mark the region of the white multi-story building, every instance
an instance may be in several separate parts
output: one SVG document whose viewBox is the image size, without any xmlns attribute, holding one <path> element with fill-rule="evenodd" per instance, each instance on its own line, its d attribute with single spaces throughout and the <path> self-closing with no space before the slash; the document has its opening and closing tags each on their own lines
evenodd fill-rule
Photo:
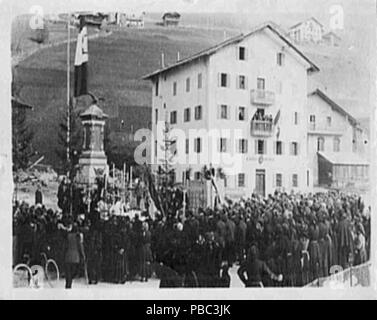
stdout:
<svg viewBox="0 0 377 320">
<path fill-rule="evenodd" d="M 176 179 L 179 183 L 184 178 L 186 170 L 191 169 L 191 179 L 199 179 L 204 165 L 222 169 L 226 173 L 225 186 L 225 194 L 229 196 L 248 196 L 253 192 L 266 195 L 279 188 L 289 191 L 310 191 L 313 185 L 313 177 L 307 156 L 307 77 L 313 72 L 319 71 L 318 67 L 301 52 L 270 22 L 256 28 L 249 33 L 235 37 L 188 58 L 178 61 L 174 64 L 156 71 L 143 77 L 153 82 L 152 117 L 152 163 L 158 165 L 161 160 L 161 126 L 165 120 L 170 124 L 171 131 L 179 129 L 177 136 L 177 156 L 182 160 L 176 166 Z"/>
<path fill-rule="evenodd" d="M 322 37 L 324 32 L 324 28 L 322 24 L 315 18 L 311 17 L 311 18 L 304 21 L 296 24 L 290 28 L 288 34 L 291 39 L 297 43 L 308 42 L 312 42 L 317 43 L 322 41 Z"/>
<path fill-rule="evenodd" d="M 368 182 L 369 172 L 369 165 L 366 155 L 368 146 L 364 144 L 363 131 L 355 118 L 347 112 L 340 106 L 331 99 L 321 90 L 318 89 L 308 94 L 308 111 L 307 115 L 308 131 L 308 160 L 313 173 L 314 185 L 337 187 L 345 187 L 350 184 L 355 185 L 361 185 Z"/>
</svg>

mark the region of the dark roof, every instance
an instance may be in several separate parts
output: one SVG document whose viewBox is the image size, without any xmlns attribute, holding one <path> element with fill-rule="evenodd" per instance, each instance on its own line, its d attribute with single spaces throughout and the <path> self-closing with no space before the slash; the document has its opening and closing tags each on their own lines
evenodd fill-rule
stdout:
<svg viewBox="0 0 377 320">
<path fill-rule="evenodd" d="M 96 104 L 93 104 L 89 107 L 82 113 L 80 115 L 81 118 L 86 117 L 95 117 L 100 119 L 107 118 L 108 118 L 108 115 L 103 112 Z"/>
<path fill-rule="evenodd" d="M 317 95 L 339 113 L 343 115 L 344 116 L 348 117 L 348 118 L 351 123 L 352 124 L 356 126 L 358 125 L 358 121 L 350 114 L 346 111 L 339 105 L 331 99 L 323 92 L 319 89 L 316 89 L 316 90 L 308 94 L 308 96 Z"/>
<path fill-rule="evenodd" d="M 162 18 L 163 19 L 167 17 L 172 18 L 178 18 L 176 19 L 180 18 L 181 15 L 177 12 L 167 12 L 166 14 L 165 12 Z"/>
<path fill-rule="evenodd" d="M 313 17 L 310 18 L 296 24 L 289 28 L 291 29 L 295 28 L 300 25 L 310 20 L 312 20 L 316 22 L 318 24 L 323 28 L 325 27 L 315 18 Z"/>
<path fill-rule="evenodd" d="M 266 28 L 270 30 L 289 46 L 307 62 L 311 65 L 310 71 L 319 71 L 319 68 L 307 57 L 285 37 L 283 32 L 279 31 L 277 26 L 273 22 L 268 22 L 262 24 L 255 28 L 250 32 L 246 34 L 241 34 L 227 40 L 189 57 L 181 60 L 167 67 L 157 70 L 142 77 L 144 80 L 152 78 L 157 75 L 175 68 L 191 62 L 204 57 L 207 57 L 228 46 L 238 43 L 242 41 L 246 38 Z"/>
<path fill-rule="evenodd" d="M 33 106 L 30 105 L 22 101 L 21 99 L 17 98 L 16 98 L 12 96 L 11 100 L 12 106 L 13 107 L 24 108 L 29 109 L 33 109 Z"/>
</svg>

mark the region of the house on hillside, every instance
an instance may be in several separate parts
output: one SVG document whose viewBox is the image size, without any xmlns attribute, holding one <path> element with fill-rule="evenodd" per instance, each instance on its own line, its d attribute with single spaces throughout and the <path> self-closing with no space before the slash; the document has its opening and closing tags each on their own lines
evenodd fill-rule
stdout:
<svg viewBox="0 0 377 320">
<path fill-rule="evenodd" d="M 126 15 L 125 20 L 125 26 L 130 27 L 139 28 L 143 28 L 144 26 L 144 13 L 140 15 L 130 14 L 132 15 Z"/>
<path fill-rule="evenodd" d="M 336 46 L 336 47 L 340 46 L 341 40 L 341 39 L 335 32 L 331 31 L 323 35 L 322 39 L 324 43 L 330 46 Z"/>
<path fill-rule="evenodd" d="M 178 26 L 180 19 L 181 15 L 177 12 L 168 12 L 164 14 L 162 18 L 163 22 L 162 22 L 164 26 Z"/>
<path fill-rule="evenodd" d="M 308 127 L 307 134 L 308 160 L 313 173 L 314 185 L 339 188 L 367 184 L 369 175 L 369 164 L 365 155 L 364 137 L 363 132 L 357 120 L 331 99 L 322 91 L 318 89 L 308 94 L 307 115 L 307 123 Z"/>
<path fill-rule="evenodd" d="M 224 184 L 224 195 L 231 198 L 249 197 L 253 192 L 263 196 L 271 194 L 276 190 L 310 192 L 313 186 L 313 178 L 307 157 L 307 129 L 306 114 L 308 77 L 319 70 L 315 63 L 289 41 L 287 37 L 270 23 L 264 23 L 248 33 L 234 37 L 173 64 L 148 74 L 143 78 L 152 82 L 152 132 L 153 136 L 151 156 L 152 169 L 156 171 L 164 158 L 162 153 L 164 123 L 168 120 L 171 130 L 178 129 L 181 134 L 177 138 L 177 146 L 175 172 L 176 182 L 201 181 L 204 166 L 220 170 L 224 173 L 221 178 Z"/>
<path fill-rule="evenodd" d="M 317 43 L 322 41 L 324 31 L 324 27 L 318 20 L 312 17 L 302 22 L 300 22 L 289 28 L 288 36 L 295 42 L 298 43 L 310 42 Z"/>
</svg>

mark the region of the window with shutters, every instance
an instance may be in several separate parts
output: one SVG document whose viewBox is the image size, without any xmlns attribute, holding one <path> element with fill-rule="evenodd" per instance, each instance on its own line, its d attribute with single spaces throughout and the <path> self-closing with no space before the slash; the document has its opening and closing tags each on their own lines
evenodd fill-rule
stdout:
<svg viewBox="0 0 377 320">
<path fill-rule="evenodd" d="M 275 186 L 278 187 L 282 187 L 282 175 L 281 173 L 277 173 L 275 176 Z"/>
<path fill-rule="evenodd" d="M 296 142 L 292 142 L 291 145 L 291 155 L 297 156 L 298 154 L 298 143 Z"/>
<path fill-rule="evenodd" d="M 157 151 L 158 147 L 158 143 L 156 139 L 154 145 L 154 147 L 155 151 L 154 149 L 155 157 L 157 157 L 158 149 Z"/>
<path fill-rule="evenodd" d="M 298 176 L 297 174 L 293 174 L 292 177 L 292 186 L 294 187 L 298 187 Z"/>
<path fill-rule="evenodd" d="M 333 148 L 334 152 L 340 152 L 340 138 L 336 137 L 334 139 L 334 144 Z"/>
<path fill-rule="evenodd" d="M 237 118 L 239 121 L 245 121 L 246 119 L 246 108 L 244 107 L 238 107 L 238 111 Z"/>
<path fill-rule="evenodd" d="M 223 87 L 228 87 L 229 78 L 228 74 L 224 73 L 221 73 L 220 76 L 220 86 Z"/>
<path fill-rule="evenodd" d="M 184 108 L 184 122 L 189 122 L 191 117 L 190 108 L 186 108 L 185 110 Z"/>
<path fill-rule="evenodd" d="M 199 73 L 198 76 L 198 80 L 197 78 L 198 82 L 198 89 L 201 89 L 202 87 L 202 73 Z"/>
<path fill-rule="evenodd" d="M 248 152 L 248 146 L 247 141 L 248 143 L 247 139 L 239 139 L 238 142 L 238 152 L 244 154 Z"/>
<path fill-rule="evenodd" d="M 275 144 L 275 154 L 278 155 L 282 155 L 283 153 L 283 145 L 282 141 L 276 141 Z"/>
<path fill-rule="evenodd" d="M 196 138 L 194 141 L 194 152 L 199 153 L 201 152 L 201 138 Z"/>
<path fill-rule="evenodd" d="M 255 141 L 256 145 L 256 154 L 261 155 L 267 154 L 266 153 L 267 141 L 262 139 L 259 139 Z"/>
<path fill-rule="evenodd" d="M 176 124 L 177 122 L 177 111 L 172 111 L 170 114 L 170 123 L 172 124 Z"/>
<path fill-rule="evenodd" d="M 229 114 L 228 110 L 228 106 L 226 105 L 221 105 L 220 108 L 220 119 L 228 119 L 228 114 Z"/>
<path fill-rule="evenodd" d="M 158 119 L 158 110 L 156 107 L 155 112 L 155 121 L 157 125 Z"/>
<path fill-rule="evenodd" d="M 239 173 L 238 176 L 238 187 L 245 187 L 245 174 L 243 173 Z"/>
<path fill-rule="evenodd" d="M 241 46 L 239 47 L 238 48 L 238 56 L 239 60 L 243 60 L 242 61 L 246 60 L 246 48 L 242 46 Z"/>
<path fill-rule="evenodd" d="M 319 137 L 317 140 L 317 151 L 324 151 L 324 145 L 325 141 L 323 137 Z"/>
<path fill-rule="evenodd" d="M 246 77 L 243 75 L 239 75 L 238 78 L 238 89 L 246 89 Z"/>
<path fill-rule="evenodd" d="M 189 154 L 189 139 L 186 139 L 185 142 L 185 150 L 186 154 Z"/>
<path fill-rule="evenodd" d="M 219 141 L 219 150 L 222 154 L 223 153 L 227 152 L 227 139 L 225 138 L 220 138 Z"/>
<path fill-rule="evenodd" d="M 174 82 L 173 85 L 173 96 L 176 96 L 177 92 L 177 82 Z"/>
<path fill-rule="evenodd" d="M 265 90 L 265 79 L 263 78 L 257 78 L 257 89 L 260 90 Z"/>
<path fill-rule="evenodd" d="M 277 65 L 280 66 L 284 66 L 284 61 L 285 57 L 284 53 L 279 52 L 278 54 L 277 52 Z"/>
<path fill-rule="evenodd" d="M 297 125 L 298 125 L 299 118 L 298 113 L 299 112 L 294 112 L 294 124 Z"/>
<path fill-rule="evenodd" d="M 159 94 L 159 82 L 157 79 L 155 86 L 155 96 L 158 96 Z"/>
<path fill-rule="evenodd" d="M 195 109 L 195 120 L 201 120 L 202 118 L 202 106 L 200 105 L 198 106 L 196 106 Z"/>
<path fill-rule="evenodd" d="M 190 92 L 190 78 L 187 78 L 186 81 L 186 92 Z"/>
</svg>

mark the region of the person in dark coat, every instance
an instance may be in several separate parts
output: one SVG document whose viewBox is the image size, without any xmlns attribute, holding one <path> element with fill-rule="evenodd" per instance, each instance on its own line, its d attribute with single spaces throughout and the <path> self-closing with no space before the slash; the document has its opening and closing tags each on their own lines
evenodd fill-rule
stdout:
<svg viewBox="0 0 377 320">
<path fill-rule="evenodd" d="M 310 281 L 312 281 L 318 278 L 319 277 L 320 257 L 319 235 L 319 228 L 316 222 L 314 217 L 312 217 L 311 224 L 309 227 L 309 241 L 310 273 Z"/>
<path fill-rule="evenodd" d="M 41 186 L 39 185 L 38 184 L 37 190 L 35 192 L 35 205 L 39 204 L 42 205 L 43 203 L 43 195 L 41 190 Z"/>
<path fill-rule="evenodd" d="M 240 263 L 244 260 L 246 241 L 246 232 L 247 226 L 243 218 L 241 217 L 237 217 L 236 222 L 235 236 L 236 256 L 236 260 Z"/>
<path fill-rule="evenodd" d="M 350 255 L 353 254 L 353 240 L 351 232 L 351 226 L 349 221 L 347 217 L 347 214 L 344 210 L 341 214 L 341 218 L 338 224 L 337 233 L 337 239 L 339 258 L 339 263 L 344 269 L 348 267 L 350 262 Z"/>
<path fill-rule="evenodd" d="M 225 258 L 230 266 L 232 266 L 235 260 L 235 232 L 236 226 L 234 222 L 231 218 L 226 217 L 225 219 L 226 229 L 225 250 L 225 256 L 223 259 Z"/>
<path fill-rule="evenodd" d="M 143 281 L 147 282 L 148 280 L 149 275 L 150 271 L 149 268 L 151 261 L 152 263 L 151 241 L 151 233 L 149 230 L 149 226 L 147 222 L 144 222 L 142 226 L 141 243 L 142 247 L 141 268 L 141 281 Z"/>
<path fill-rule="evenodd" d="M 92 224 L 89 232 L 87 236 L 88 256 L 88 272 L 89 284 L 97 284 L 101 277 L 102 253 L 102 234 L 100 226 L 99 213 L 97 218 L 92 220 L 91 224 Z"/>
<path fill-rule="evenodd" d="M 266 274 L 272 279 L 280 282 L 283 280 L 283 276 L 281 274 L 278 276 L 273 273 L 268 267 L 265 262 L 258 259 L 258 249 L 254 244 L 249 250 L 247 255 L 247 259 L 243 262 L 241 264 L 237 272 L 240 280 L 244 283 L 245 287 L 263 287 L 262 279 L 264 274 Z M 246 272 L 247 277 L 244 276 Z"/>
<path fill-rule="evenodd" d="M 85 255 L 83 245 L 83 240 L 81 235 L 78 231 L 77 223 L 73 223 L 68 226 L 65 230 L 67 231 L 66 236 L 65 264 L 65 273 L 66 283 L 65 288 L 69 290 L 72 286 L 72 282 L 78 271 L 79 266 L 81 261 L 85 261 Z"/>
</svg>

